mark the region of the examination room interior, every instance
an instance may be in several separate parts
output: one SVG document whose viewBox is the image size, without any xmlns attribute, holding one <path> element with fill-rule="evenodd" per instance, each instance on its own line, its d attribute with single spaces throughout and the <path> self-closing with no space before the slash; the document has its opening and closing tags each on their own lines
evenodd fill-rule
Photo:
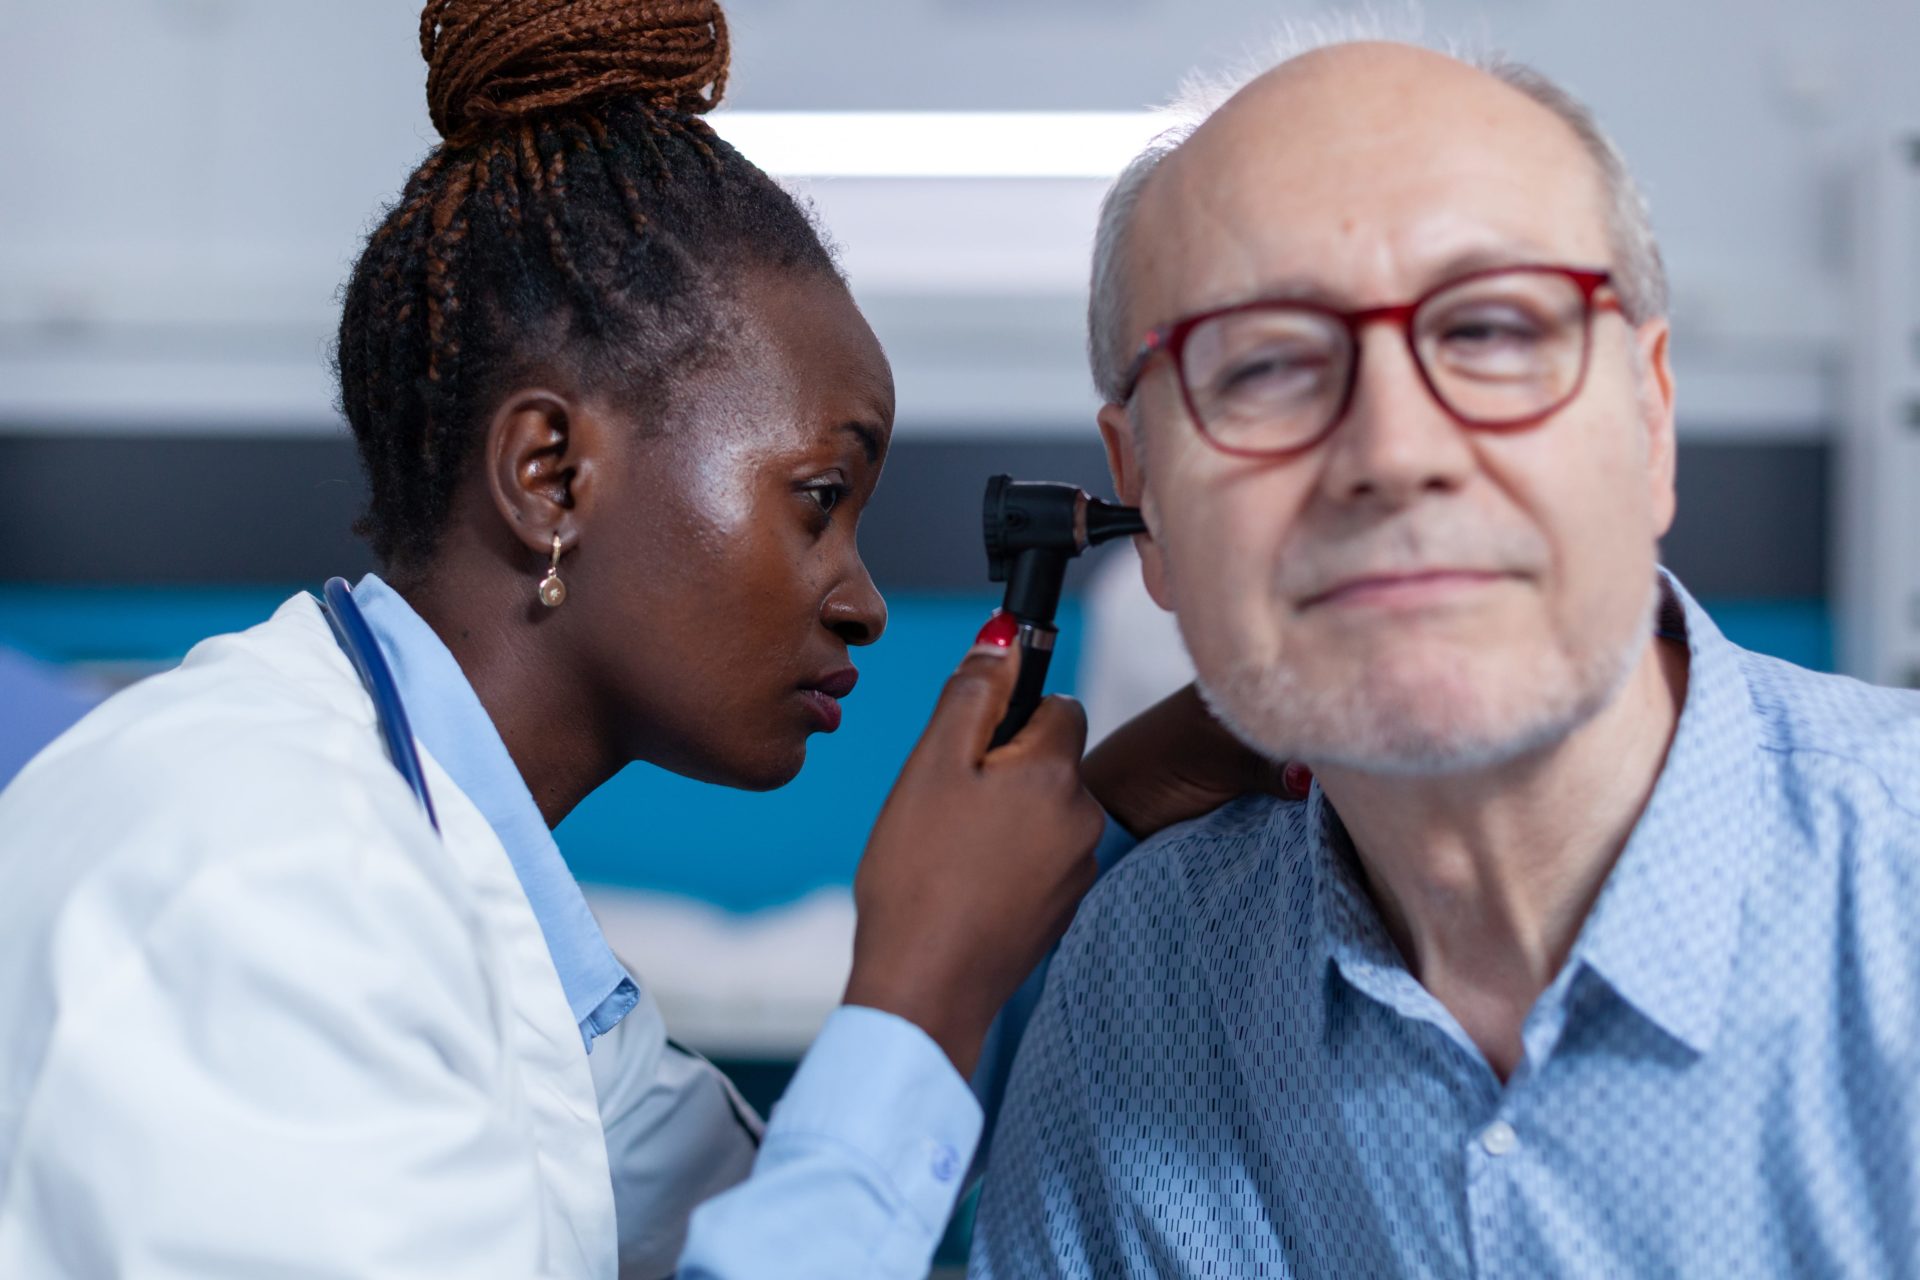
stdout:
<svg viewBox="0 0 1920 1280">
<path fill-rule="evenodd" d="M 813 201 L 898 379 L 897 435 L 860 542 L 892 615 L 836 735 L 815 739 L 799 780 L 766 795 L 719 791 L 636 764 L 565 820 L 557 839 L 620 955 L 651 987 L 674 1034 L 719 1061 L 763 1107 L 838 999 L 850 960 L 852 875 L 867 831 L 944 678 L 997 597 L 981 550 L 980 491 L 991 473 L 1070 481 L 1110 494 L 1083 350 L 1087 260 L 1098 199 L 1186 74 L 1255 54 L 1277 25 L 1346 12 L 1327 0 L 730 0 L 734 71 L 717 129 Z M 328 345 L 341 285 L 371 219 L 432 141 L 407 0 L 0 0 L 0 784 L 94 699 L 175 661 L 199 638 L 259 622 L 291 591 L 372 567 L 352 528 L 365 488 L 329 382 Z M 1681 514 L 1662 554 L 1737 642 L 1812 667 L 1920 687 L 1920 4 L 1912 0 L 1612 0 L 1430 0 L 1417 11 L 1427 33 L 1502 48 L 1550 73 L 1591 103 L 1643 181 L 1673 280 Z M 1176 633 L 1140 590 L 1126 550 L 1103 549 L 1072 570 L 1052 683 L 1085 698 L 1097 733 L 1188 677 Z"/>
</svg>

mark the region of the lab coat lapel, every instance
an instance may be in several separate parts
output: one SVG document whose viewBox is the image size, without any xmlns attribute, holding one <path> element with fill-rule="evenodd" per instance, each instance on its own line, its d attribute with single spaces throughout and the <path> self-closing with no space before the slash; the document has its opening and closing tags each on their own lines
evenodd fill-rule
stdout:
<svg viewBox="0 0 1920 1280">
<path fill-rule="evenodd" d="M 475 958 L 485 968 L 491 987 L 507 996 L 499 1017 L 504 1050 L 512 1065 L 520 1096 L 505 1102 L 523 1110 L 528 1130 L 535 1135 L 542 1182 L 548 1194 L 541 1206 L 550 1254 L 559 1259 L 573 1253 L 578 1275 L 614 1276 L 616 1269 L 616 1226 L 605 1138 L 587 1054 L 543 935 L 505 850 L 472 800 L 463 793 L 421 743 L 416 742 L 440 824 L 446 854 L 484 919 L 492 950 Z M 371 732 L 374 721 L 372 703 L 310 596 L 301 596 L 286 607 L 312 616 L 300 633 L 329 684 L 361 706 Z"/>
</svg>

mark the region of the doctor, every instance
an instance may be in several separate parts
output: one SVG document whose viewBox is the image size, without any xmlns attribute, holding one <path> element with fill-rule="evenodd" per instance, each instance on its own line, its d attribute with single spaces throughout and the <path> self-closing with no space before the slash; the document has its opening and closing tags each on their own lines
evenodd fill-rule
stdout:
<svg viewBox="0 0 1920 1280">
<path fill-rule="evenodd" d="M 803 209 L 701 122 L 727 77 L 726 31 L 717 8 L 690 0 L 433 0 L 421 22 L 432 118 L 443 135 L 370 238 L 347 289 L 337 348 L 341 398 L 371 484 L 365 529 L 385 569 L 321 603 L 303 593 L 254 630 L 205 641 L 175 670 L 125 690 L 47 749 L 0 800 L 0 1276 L 906 1277 L 923 1275 L 979 1134 L 982 1116 L 965 1082 L 994 1013 L 1060 933 L 1089 882 L 1103 812 L 1079 780 L 1083 721 L 1055 699 L 1004 749 L 986 747 L 1016 674 L 997 623 L 960 665 L 874 830 L 855 886 L 859 920 L 851 982 L 765 1133 L 716 1072 L 669 1041 L 647 992 L 608 950 L 549 834 L 579 801 L 633 760 L 739 788 L 775 788 L 795 776 L 812 733 L 833 731 L 856 678 L 849 652 L 880 637 L 886 615 L 854 542 L 888 447 L 894 400 L 888 365 Z M 1265 776 L 1195 717 L 1153 731 L 1199 734 L 1178 775 L 1112 743 L 1089 774 L 1108 809 L 1137 831 L 1195 812 Z"/>
</svg>

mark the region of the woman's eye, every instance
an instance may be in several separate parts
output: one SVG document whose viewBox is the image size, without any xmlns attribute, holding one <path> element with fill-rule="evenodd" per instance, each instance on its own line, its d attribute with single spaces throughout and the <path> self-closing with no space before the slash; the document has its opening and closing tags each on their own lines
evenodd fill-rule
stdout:
<svg viewBox="0 0 1920 1280">
<path fill-rule="evenodd" d="M 848 494 L 847 486 L 838 484 L 822 484 L 808 487 L 805 492 L 820 508 L 823 514 L 831 514 Z"/>
</svg>

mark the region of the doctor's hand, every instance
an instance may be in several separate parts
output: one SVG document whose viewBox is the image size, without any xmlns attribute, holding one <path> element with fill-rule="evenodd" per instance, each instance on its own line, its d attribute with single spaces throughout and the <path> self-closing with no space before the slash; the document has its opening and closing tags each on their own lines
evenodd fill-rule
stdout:
<svg viewBox="0 0 1920 1280">
<path fill-rule="evenodd" d="M 1076 905 L 1096 879 L 1092 850 L 1105 828 L 1103 811 L 1081 783 L 1079 764 L 1086 732 L 1085 714 L 1072 699 L 1046 698 L 1019 734 L 996 750 L 988 744 L 1010 701 L 1021 657 L 1008 632 L 991 623 L 949 682 L 874 827 L 854 883 L 857 918 L 853 966 L 844 1002 L 888 1011 L 916 1023 L 944 1050 L 964 1077 L 971 1074 L 990 1024 L 1001 1007 L 1070 924 Z"/>
<path fill-rule="evenodd" d="M 1242 794 L 1267 793 L 1291 799 L 1304 799 L 1312 775 L 1303 765 L 1276 763 L 1243 744 L 1213 716 L 1191 683 L 1120 726 L 1087 755 L 1082 771 L 1088 789 L 1123 828 L 1142 839 L 1165 827 L 1205 814 Z"/>
</svg>

